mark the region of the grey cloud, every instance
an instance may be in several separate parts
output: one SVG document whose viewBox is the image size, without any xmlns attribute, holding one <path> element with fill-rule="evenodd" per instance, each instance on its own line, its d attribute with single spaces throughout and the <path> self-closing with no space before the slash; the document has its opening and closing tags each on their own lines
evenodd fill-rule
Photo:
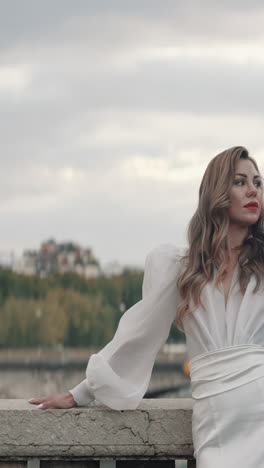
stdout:
<svg viewBox="0 0 264 468">
<path fill-rule="evenodd" d="M 202 60 L 179 59 L 172 61 L 149 61 L 138 66 L 136 70 L 124 71 L 109 69 L 104 75 L 100 67 L 91 69 L 85 65 L 74 75 L 68 72 L 64 64 L 57 64 L 54 71 L 37 74 L 25 99 L 9 100 L 0 94 L 1 141 L 10 141 L 12 146 L 12 133 L 16 127 L 17 139 L 22 145 L 25 138 L 30 135 L 31 141 L 37 143 L 41 137 L 52 147 L 60 135 L 65 134 L 65 128 L 73 126 L 77 132 L 79 119 L 84 120 L 87 133 L 93 132 L 100 120 L 110 120 L 119 111 L 135 112 L 150 111 L 190 112 L 198 116 L 204 114 L 218 114 L 246 112 L 247 114 L 262 115 L 263 109 L 262 86 L 264 75 L 264 65 L 245 65 L 216 60 Z M 56 89 L 60 89 L 60 83 L 64 91 L 56 95 Z M 54 92 L 50 97 L 47 91 L 53 88 Z"/>
<path fill-rule="evenodd" d="M 184 112 L 192 112 L 196 114 L 237 112 L 258 113 L 263 113 L 263 100 L 261 91 L 264 75 L 264 67 L 260 65 L 240 65 L 225 61 L 198 59 L 179 59 L 172 61 L 150 61 L 139 66 L 137 70 L 118 73 L 112 70 L 103 76 L 98 72 L 91 72 L 87 80 L 83 77 L 76 80 L 76 91 L 75 98 L 89 108 L 125 108 L 141 110 L 156 110 Z"/>
<path fill-rule="evenodd" d="M 128 144 L 122 141 L 114 143 L 103 139 L 96 147 L 88 144 L 86 149 L 76 146 L 75 139 L 80 134 L 87 134 L 87 142 L 101 124 L 115 123 L 120 126 L 120 136 L 123 128 L 134 128 L 138 114 L 138 125 L 143 125 L 142 114 L 154 112 L 191 114 L 198 118 L 208 115 L 215 116 L 237 114 L 263 117 L 262 85 L 264 77 L 264 67 L 222 63 L 216 61 L 209 66 L 206 60 L 196 60 L 180 59 L 173 62 L 151 62 L 141 65 L 136 71 L 119 73 L 113 70 L 106 75 L 101 74 L 99 69 L 90 70 L 83 66 L 82 72 L 67 76 L 67 68 L 58 76 L 53 72 L 38 75 L 29 91 L 29 97 L 16 100 L 0 99 L 0 117 L 1 121 L 0 138 L 1 156 L 8 164 L 41 161 L 60 168 L 62 157 L 65 165 L 76 163 L 86 167 L 100 167 L 101 163 L 109 167 L 116 160 L 136 152 L 160 156 L 164 150 L 164 146 L 158 147 L 138 138 Z M 190 144 L 190 136 L 187 132 L 179 135 L 175 128 L 175 138 L 178 142 L 176 149 Z M 45 96 L 46 88 L 59 88 L 61 80 L 65 89 L 64 94 Z M 210 135 L 204 136 L 199 137 L 200 144 L 210 142 Z"/>
<path fill-rule="evenodd" d="M 43 240 L 52 236 L 61 241 L 71 239 L 86 245 L 91 245 L 102 262 L 117 259 L 125 263 L 143 265 L 143 259 L 152 246 L 169 241 L 182 244 L 182 229 L 191 206 L 187 201 L 185 205 L 186 213 L 182 214 L 177 204 L 178 195 L 176 186 L 169 192 L 158 184 L 149 183 L 144 186 L 133 182 L 130 187 L 131 194 L 127 193 L 127 183 L 121 181 L 115 198 L 104 191 L 104 187 L 96 194 L 87 194 L 79 198 L 60 199 L 47 210 L 42 208 L 34 211 L 24 211 L 13 213 L 1 213 L 3 227 L 2 232 L 2 247 L 5 239 L 9 239 L 10 245 L 29 248 L 36 247 Z M 174 208 L 175 215 L 172 216 L 172 204 Z M 185 196 L 181 190 L 181 197 Z"/>
<path fill-rule="evenodd" d="M 121 0 L 86 0 L 58 0 L 54 1 L 50 0 L 42 1 L 26 0 L 22 2 L 18 0 L 1 0 L 0 5 L 0 50 L 10 49 L 17 44 L 27 44 L 34 49 L 35 45 L 32 41 L 39 43 L 43 42 L 56 45 L 57 42 L 78 39 L 81 35 L 86 42 L 95 48 L 104 45 L 108 49 L 111 44 L 121 48 L 128 42 L 132 44 L 151 41 L 155 43 L 165 44 L 199 37 L 207 39 L 220 38 L 221 40 L 251 38 L 262 35 L 262 21 L 260 17 L 264 12 L 263 2 L 256 0 L 249 3 L 245 0 L 241 1 L 212 1 L 206 0 L 202 2 L 193 1 L 157 0 L 136 0 L 132 2 L 125 2 Z"/>
<path fill-rule="evenodd" d="M 264 7 L 261 1 L 225 1 L 183 2 L 150 0 L 120 1 L 42 0 L 0 1 L 0 65 L 28 66 L 32 73 L 32 81 L 24 91 L 0 90 L 0 203 L 43 199 L 54 196 L 59 204 L 48 208 L 17 211 L 16 216 L 6 211 L 1 213 L 3 242 L 31 246 L 35 240 L 55 235 L 58 239 L 71 238 L 97 245 L 103 259 L 110 256 L 125 259 L 141 258 L 149 248 L 150 238 L 154 244 L 182 235 L 185 219 L 173 219 L 173 201 L 183 197 L 183 190 L 190 193 L 190 185 L 181 186 L 181 193 L 171 184 L 142 180 L 131 182 L 130 192 L 126 193 L 127 180 L 107 179 L 115 165 L 135 154 L 166 159 L 171 169 L 190 164 L 190 159 L 179 160 L 177 156 L 185 149 L 196 148 L 206 151 L 200 160 L 201 164 L 218 151 L 235 144 L 252 144 L 254 148 L 262 147 L 263 100 L 262 95 L 264 65 L 255 63 L 241 64 L 222 59 L 191 59 L 186 57 L 166 60 L 146 57 L 141 61 L 132 61 L 134 52 L 143 49 L 148 50 L 156 46 L 195 45 L 220 40 L 229 45 L 230 39 L 241 40 L 261 38 Z M 90 175 L 89 186 L 67 197 L 56 188 L 55 170 L 68 166 L 80 169 Z M 105 136 L 95 143 L 95 135 L 102 127 L 115 124 L 120 136 L 114 140 Z M 176 124 L 167 131 L 160 131 L 157 123 L 159 114 Z M 105 186 L 93 187 L 93 177 L 101 172 L 105 179 Z M 50 169 L 50 180 L 37 176 L 45 166 Z M 78 144 L 78 137 L 86 136 L 87 147 Z M 121 136 L 126 130 L 132 134 L 127 140 Z M 173 143 L 169 158 L 167 143 Z M 179 124 L 181 114 L 185 124 L 184 128 Z M 128 244 L 132 245 L 128 257 Z"/>
</svg>

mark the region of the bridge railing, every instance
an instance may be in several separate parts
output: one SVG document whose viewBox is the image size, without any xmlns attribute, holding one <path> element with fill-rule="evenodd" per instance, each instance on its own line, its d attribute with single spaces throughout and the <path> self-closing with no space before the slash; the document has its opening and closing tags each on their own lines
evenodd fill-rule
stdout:
<svg viewBox="0 0 264 468">
<path fill-rule="evenodd" d="M 187 460 L 186 466 L 194 468 L 193 450 L 191 429 L 192 399 L 145 399 L 137 410 L 116 411 L 99 405 L 93 405 L 87 408 L 55 409 L 44 410 L 38 409 L 24 400 L 0 400 L 0 467 L 18 468 L 22 467 L 33 468 L 61 468 L 65 467 L 84 468 L 172 468 L 183 465 L 178 460 Z"/>
</svg>

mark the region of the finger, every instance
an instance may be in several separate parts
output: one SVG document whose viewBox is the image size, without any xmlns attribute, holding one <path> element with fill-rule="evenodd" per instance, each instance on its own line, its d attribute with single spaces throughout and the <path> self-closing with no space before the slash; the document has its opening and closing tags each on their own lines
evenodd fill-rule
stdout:
<svg viewBox="0 0 264 468">
<path fill-rule="evenodd" d="M 44 410 L 47 409 L 65 409 L 70 408 L 74 405 L 71 405 L 67 402 L 64 401 L 60 399 L 61 400 L 55 399 L 53 399 L 46 402 L 44 402 L 38 405 L 37 408 L 40 409 Z"/>
<path fill-rule="evenodd" d="M 43 402 L 39 404 L 38 403 L 37 409 L 41 409 L 43 410 L 51 408 L 59 408 L 59 407 L 54 400 L 48 400 L 50 401 Z"/>
<path fill-rule="evenodd" d="M 37 410 L 38 409 L 44 410 L 50 408 L 54 408 L 53 404 L 52 406 L 49 402 L 45 403 L 42 403 L 37 406 Z"/>
<path fill-rule="evenodd" d="M 50 399 L 47 397 L 40 397 L 38 398 L 32 398 L 29 400 L 27 401 L 31 404 L 40 404 L 48 401 Z"/>
</svg>

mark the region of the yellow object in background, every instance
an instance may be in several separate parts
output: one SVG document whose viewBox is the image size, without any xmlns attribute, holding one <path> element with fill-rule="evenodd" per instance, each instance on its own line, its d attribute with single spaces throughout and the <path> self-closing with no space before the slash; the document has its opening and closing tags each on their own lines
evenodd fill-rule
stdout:
<svg viewBox="0 0 264 468">
<path fill-rule="evenodd" d="M 187 359 L 186 362 L 185 360 L 182 367 L 184 374 L 189 376 L 190 375 L 189 362 Z"/>
</svg>

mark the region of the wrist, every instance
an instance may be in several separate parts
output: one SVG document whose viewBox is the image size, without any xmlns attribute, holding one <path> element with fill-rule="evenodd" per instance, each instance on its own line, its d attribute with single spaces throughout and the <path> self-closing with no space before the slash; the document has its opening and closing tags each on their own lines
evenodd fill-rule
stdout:
<svg viewBox="0 0 264 468">
<path fill-rule="evenodd" d="M 73 397 L 73 395 L 69 392 L 66 396 L 67 400 L 76 406 L 77 406 L 77 404 Z"/>
</svg>

